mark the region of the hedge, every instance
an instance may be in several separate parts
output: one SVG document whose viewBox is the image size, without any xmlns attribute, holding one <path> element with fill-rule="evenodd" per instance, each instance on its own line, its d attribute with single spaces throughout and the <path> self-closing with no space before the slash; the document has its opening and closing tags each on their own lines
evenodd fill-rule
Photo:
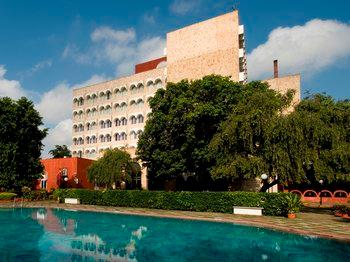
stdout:
<svg viewBox="0 0 350 262">
<path fill-rule="evenodd" d="M 260 207 L 264 207 L 263 214 L 273 216 L 283 216 L 287 214 L 286 196 L 292 193 L 266 193 L 244 192 L 175 192 L 153 191 L 116 190 L 106 190 L 102 191 L 79 189 L 58 189 L 52 194 L 61 201 L 65 198 L 78 198 L 82 204 L 109 206 L 144 208 L 171 210 L 198 211 L 203 212 L 210 212 L 233 213 L 233 206 Z"/>
<path fill-rule="evenodd" d="M 14 199 L 17 195 L 18 194 L 7 192 L 2 192 L 4 193 L 0 193 L 0 200 L 10 200 Z"/>
</svg>

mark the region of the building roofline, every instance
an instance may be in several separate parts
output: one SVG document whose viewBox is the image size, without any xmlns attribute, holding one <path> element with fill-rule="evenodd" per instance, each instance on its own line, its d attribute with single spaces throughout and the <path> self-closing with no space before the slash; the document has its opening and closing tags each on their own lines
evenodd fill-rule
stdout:
<svg viewBox="0 0 350 262">
<path fill-rule="evenodd" d="M 130 74 L 122 76 L 108 80 L 100 82 L 93 84 L 88 85 L 80 87 L 74 88 L 73 91 L 79 90 L 85 88 L 91 87 L 102 84 L 114 81 L 123 79 L 124 78 L 130 77 L 147 73 L 157 70 L 163 69 L 165 68 L 155 68 L 150 70 L 134 74 Z"/>
<path fill-rule="evenodd" d="M 266 81 L 275 79 L 279 79 L 287 77 L 295 76 L 299 76 L 300 78 L 301 74 L 299 73 L 295 73 L 297 74 L 292 74 L 280 76 L 277 78 L 271 77 L 266 79 L 258 80 L 256 81 Z"/>
<path fill-rule="evenodd" d="M 214 17 L 212 17 L 208 19 L 203 20 L 195 23 L 189 24 L 180 28 L 167 32 L 166 35 L 182 30 L 189 27 L 197 25 L 203 23 L 207 23 L 205 22 L 211 21 L 218 18 L 231 14 L 237 13 L 238 16 L 238 11 L 237 9 Z"/>
</svg>

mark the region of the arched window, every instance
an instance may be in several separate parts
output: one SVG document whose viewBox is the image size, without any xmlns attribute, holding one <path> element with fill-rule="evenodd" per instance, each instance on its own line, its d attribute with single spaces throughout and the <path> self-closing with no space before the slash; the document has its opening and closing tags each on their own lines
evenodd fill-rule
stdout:
<svg viewBox="0 0 350 262">
<path fill-rule="evenodd" d="M 83 124 L 80 124 L 79 127 L 79 131 L 81 131 L 79 132 L 84 131 L 84 127 Z"/>
<path fill-rule="evenodd" d="M 162 87 L 162 83 L 161 78 L 160 80 L 159 78 L 155 80 L 155 87 L 158 89 Z"/>
<path fill-rule="evenodd" d="M 143 123 L 144 122 L 144 118 L 140 113 L 140 116 L 139 114 L 137 118 L 138 122 L 139 123 Z"/>
<path fill-rule="evenodd" d="M 140 97 L 137 101 L 138 106 L 139 105 L 143 105 L 144 103 L 143 99 L 141 98 Z"/>
<path fill-rule="evenodd" d="M 105 137 L 106 141 L 107 142 L 111 142 L 111 135 L 107 134 Z"/>
<path fill-rule="evenodd" d="M 140 90 L 144 88 L 144 87 L 143 83 L 138 83 L 137 88 L 138 89 Z"/>
<path fill-rule="evenodd" d="M 109 105 L 108 104 L 105 108 L 105 113 L 110 114 L 111 114 L 111 106 Z"/>
<path fill-rule="evenodd" d="M 119 133 L 116 133 L 115 135 L 115 139 L 116 141 L 120 141 L 120 137 Z"/>
<path fill-rule="evenodd" d="M 118 117 L 117 119 L 116 117 L 115 122 L 115 126 L 120 126 L 121 124 L 121 122 Z"/>
<path fill-rule="evenodd" d="M 84 104 L 84 99 L 85 98 L 81 97 L 78 99 L 78 106 L 80 106 Z"/>
<path fill-rule="evenodd" d="M 133 92 L 135 91 L 137 87 L 135 86 L 137 85 L 133 84 L 130 86 L 130 91 Z"/>
<path fill-rule="evenodd" d="M 73 104 L 76 105 L 78 105 L 78 99 L 76 98 L 73 99 Z"/>
<path fill-rule="evenodd" d="M 102 119 L 100 122 L 100 128 L 103 129 L 105 125 L 105 123 Z"/>
<path fill-rule="evenodd" d="M 146 87 L 152 87 L 154 84 L 152 80 L 149 80 L 146 85 L 148 86 Z"/>
<path fill-rule="evenodd" d="M 74 132 L 78 132 L 78 127 L 79 126 L 75 125 L 73 127 Z"/>
<path fill-rule="evenodd" d="M 127 106 L 127 103 L 125 102 L 123 102 L 120 104 L 121 108 L 122 111 L 126 110 Z"/>
<path fill-rule="evenodd" d="M 85 139 L 87 144 L 90 144 L 90 137 L 88 135 Z"/>
<path fill-rule="evenodd" d="M 112 123 L 111 120 L 107 120 L 106 123 L 106 127 L 108 128 L 112 127 Z"/>
<path fill-rule="evenodd" d="M 77 140 L 78 142 L 77 138 L 74 138 L 73 140 L 73 144 L 75 145 L 79 145 L 78 144 Z"/>
<path fill-rule="evenodd" d="M 137 133 L 135 131 L 131 131 L 130 134 L 130 138 L 133 139 L 137 139 Z"/>
<path fill-rule="evenodd" d="M 108 101 L 111 97 L 111 92 L 108 90 L 106 93 L 106 98 Z"/>
<path fill-rule="evenodd" d="M 127 119 L 124 117 L 121 118 L 121 124 L 124 125 L 122 126 L 127 125 Z"/>
<path fill-rule="evenodd" d="M 137 118 L 135 116 L 131 116 L 130 118 L 131 122 L 131 124 L 136 124 L 137 122 Z"/>
<path fill-rule="evenodd" d="M 121 140 L 127 140 L 127 134 L 124 132 L 122 132 L 121 135 Z"/>
<path fill-rule="evenodd" d="M 105 142 L 105 136 L 104 135 L 100 135 L 100 142 L 103 142 L 101 143 Z"/>
</svg>

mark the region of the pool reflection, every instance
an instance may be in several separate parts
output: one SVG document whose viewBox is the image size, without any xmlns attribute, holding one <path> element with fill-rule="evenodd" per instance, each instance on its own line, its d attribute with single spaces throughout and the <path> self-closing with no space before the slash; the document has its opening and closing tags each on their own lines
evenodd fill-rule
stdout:
<svg viewBox="0 0 350 262">
<path fill-rule="evenodd" d="M 86 221 L 79 221 L 73 211 L 64 211 L 57 209 L 45 209 L 44 208 L 33 211 L 32 218 L 45 228 L 46 233 L 41 240 L 41 243 L 46 246 L 46 250 L 59 252 L 65 255 L 70 253 L 71 261 L 88 261 L 92 260 L 113 261 L 137 261 L 135 254 L 136 252 L 137 243 L 144 237 L 147 232 L 147 227 L 141 226 L 132 230 L 124 224 L 119 224 L 120 232 L 124 233 L 120 235 L 117 242 L 103 240 L 100 236 L 95 233 L 87 233 L 90 231 L 95 231 L 94 225 L 91 224 L 87 227 Z M 106 224 L 105 229 L 101 231 L 101 226 L 104 227 L 102 221 L 96 221 L 98 224 L 97 228 L 102 232 L 114 231 L 117 224 L 113 225 L 113 228 Z M 44 256 L 49 256 L 49 254 L 44 254 Z"/>
</svg>

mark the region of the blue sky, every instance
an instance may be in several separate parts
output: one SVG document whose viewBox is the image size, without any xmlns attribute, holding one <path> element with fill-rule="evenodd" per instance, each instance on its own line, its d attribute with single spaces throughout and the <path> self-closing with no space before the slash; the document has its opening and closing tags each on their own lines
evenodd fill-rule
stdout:
<svg viewBox="0 0 350 262">
<path fill-rule="evenodd" d="M 0 0 L 0 96 L 8 95 L 16 98 L 24 94 L 32 99 L 44 117 L 45 125 L 51 128 L 51 132 L 45 143 L 49 146 L 58 143 L 70 143 L 70 131 L 71 127 L 70 116 L 71 89 L 77 86 L 101 81 L 132 72 L 134 63 L 161 54 L 166 32 L 230 11 L 236 1 L 216 0 L 126 1 L 109 0 L 91 1 L 76 1 L 60 0 L 50 1 Z M 247 0 L 239 2 L 240 20 L 245 26 L 249 73 L 250 79 L 270 77 L 272 73 L 272 60 L 276 55 L 280 62 L 281 74 L 302 72 L 302 91 L 325 92 L 337 98 L 350 98 L 350 1 L 345 0 L 323 1 L 310 0 L 276 1 Z M 63 132 L 69 133 L 65 136 L 59 135 Z"/>
</svg>

